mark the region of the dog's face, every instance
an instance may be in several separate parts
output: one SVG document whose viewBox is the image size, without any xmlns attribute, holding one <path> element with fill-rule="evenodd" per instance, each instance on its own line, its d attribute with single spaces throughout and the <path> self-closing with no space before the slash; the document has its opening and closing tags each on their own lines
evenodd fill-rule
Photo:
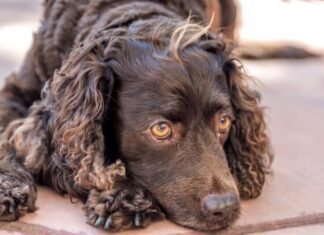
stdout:
<svg viewBox="0 0 324 235">
<path fill-rule="evenodd" d="M 169 218 L 179 224 L 201 230 L 211 231 L 227 226 L 237 218 L 239 213 L 239 204 L 238 193 L 234 179 L 231 174 L 223 147 L 228 137 L 234 116 L 226 77 L 223 72 L 221 55 L 216 55 L 195 46 L 189 47 L 181 53 L 181 63 L 171 56 L 155 51 L 148 43 L 135 41 L 124 49 L 125 54 L 122 58 L 110 63 L 119 82 L 116 93 L 118 122 L 116 121 L 121 157 L 125 162 L 129 176 L 134 181 L 149 190 L 162 206 Z"/>
</svg>

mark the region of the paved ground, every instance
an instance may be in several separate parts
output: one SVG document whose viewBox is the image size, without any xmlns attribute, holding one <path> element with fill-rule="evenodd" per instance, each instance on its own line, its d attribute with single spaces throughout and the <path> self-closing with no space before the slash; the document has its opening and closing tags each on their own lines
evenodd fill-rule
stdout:
<svg viewBox="0 0 324 235">
<path fill-rule="evenodd" d="M 324 60 L 320 59 L 313 60 L 286 61 L 282 60 L 271 61 L 245 62 L 248 73 L 260 79 L 261 83 L 259 86 L 263 93 L 263 104 L 268 107 L 267 111 L 275 154 L 275 160 L 273 166 L 273 175 L 269 178 L 262 196 L 258 199 L 244 202 L 242 216 L 240 220 L 230 229 L 219 234 L 243 234 L 252 233 L 266 235 L 301 234 L 324 234 L 324 128 Z M 0 223 L 0 234 L 103 234 L 105 233 L 86 225 L 81 203 L 71 204 L 68 199 L 57 195 L 47 188 L 41 188 L 37 204 L 39 208 L 35 213 L 24 216 L 18 223 Z M 36 27 L 39 16 L 39 8 L 36 3 L 25 0 L 1 0 L 0 4 L 0 78 L 18 66 L 29 40 L 19 37 L 20 30 L 29 30 Z M 181 228 L 167 221 L 154 224 L 144 231 L 130 231 L 123 234 L 196 234 L 196 232 Z M 1 46 L 1 42 L 7 45 L 3 38 L 8 37 L 2 32 L 13 32 L 17 37 L 12 40 L 19 40 L 21 48 L 17 49 L 14 41 L 12 49 Z M 18 8 L 14 7 L 13 2 L 19 2 L 23 4 Z M 13 31 L 8 30 L 8 25 L 14 25 Z"/>
</svg>

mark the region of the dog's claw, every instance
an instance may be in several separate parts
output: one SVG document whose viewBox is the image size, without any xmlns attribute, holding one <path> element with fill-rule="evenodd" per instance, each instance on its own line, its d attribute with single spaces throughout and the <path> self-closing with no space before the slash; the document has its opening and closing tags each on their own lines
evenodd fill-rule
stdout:
<svg viewBox="0 0 324 235">
<path fill-rule="evenodd" d="M 102 223 L 104 221 L 104 217 L 100 216 L 99 216 L 96 221 L 95 223 L 95 227 L 99 227 Z"/>
<path fill-rule="evenodd" d="M 141 225 L 141 219 L 142 219 L 140 214 L 138 211 L 135 215 L 134 220 L 134 226 L 136 227 L 140 227 Z"/>
<path fill-rule="evenodd" d="M 109 216 L 106 221 L 104 227 L 105 230 L 109 230 L 110 226 L 112 222 L 112 220 L 111 216 Z"/>
<path fill-rule="evenodd" d="M 10 203 L 9 208 L 9 213 L 12 214 L 16 211 L 15 210 L 14 204 Z"/>
</svg>

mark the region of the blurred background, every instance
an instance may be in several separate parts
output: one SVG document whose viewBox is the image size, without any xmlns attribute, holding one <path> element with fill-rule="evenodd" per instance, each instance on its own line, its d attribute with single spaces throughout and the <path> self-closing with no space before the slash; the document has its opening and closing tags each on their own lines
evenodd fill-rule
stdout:
<svg viewBox="0 0 324 235">
<path fill-rule="evenodd" d="M 271 60 L 243 61 L 248 74 L 259 79 L 258 86 L 263 96 L 263 105 L 265 106 L 275 155 L 275 160 L 273 164 L 273 174 L 269 178 L 262 197 L 251 203 L 246 203 L 243 212 L 243 224 L 264 223 L 271 221 L 285 221 L 290 218 L 300 218 L 294 226 L 305 226 L 302 230 L 287 231 L 271 234 L 306 234 L 310 232 L 314 234 L 324 234 L 324 99 L 324 58 L 311 58 L 309 59 L 291 60 L 279 59 Z M 239 35 L 241 43 L 269 43 L 296 42 L 317 53 L 324 54 L 324 1 L 282 0 L 239 0 L 240 12 L 240 26 Z M 41 19 L 41 0 L 0 0 L 0 85 L 2 84 L 6 75 L 19 68 L 25 53 L 31 43 L 33 34 L 37 29 Z M 310 226 L 310 216 L 316 216 L 317 226 Z"/>
<path fill-rule="evenodd" d="M 324 20 L 324 1 L 313 1 L 293 0 L 289 1 L 279 0 L 237 0 L 240 7 L 240 24 L 239 37 L 241 42 L 288 42 L 290 41 L 297 42 L 319 52 L 324 52 L 324 29 L 321 25 Z M 32 40 L 32 35 L 37 29 L 41 19 L 41 0 L 0 0 L 0 55 L 1 59 L 0 68 L 0 74 L 6 74 L 15 69 L 17 69 L 26 51 L 30 45 Z"/>
<path fill-rule="evenodd" d="M 324 22 L 324 1 L 314 1 L 293 0 L 289 1 L 279 0 L 238 0 L 240 19 L 240 29 L 238 33 L 240 40 L 243 44 L 247 42 L 260 43 L 278 43 L 296 42 L 303 46 L 319 53 L 324 53 L 324 27 L 321 27 L 321 22 Z M 41 0 L 35 0 L 31 1 L 25 0 L 0 0 L 0 56 L 1 60 L 0 67 L 0 75 L 7 74 L 18 68 L 26 51 L 30 45 L 32 40 L 33 34 L 38 28 L 41 18 Z"/>
</svg>

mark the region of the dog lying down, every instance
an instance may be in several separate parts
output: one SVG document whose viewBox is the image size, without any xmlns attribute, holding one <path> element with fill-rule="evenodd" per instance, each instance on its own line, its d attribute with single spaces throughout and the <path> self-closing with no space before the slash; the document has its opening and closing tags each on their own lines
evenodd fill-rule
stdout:
<svg viewBox="0 0 324 235">
<path fill-rule="evenodd" d="M 260 195 L 272 157 L 270 151 L 263 111 L 259 103 L 261 95 L 247 87 L 245 75 L 240 71 L 240 64 L 233 56 L 228 41 L 232 39 L 235 26 L 235 6 L 232 1 L 194 0 L 55 0 L 46 0 L 44 18 L 30 50 L 20 71 L 9 76 L 0 94 L 1 149 L 0 154 L 0 220 L 5 221 L 17 220 L 23 213 L 35 211 L 36 182 L 48 185 L 60 193 L 65 193 L 83 200 L 88 223 L 112 231 L 148 226 L 152 222 L 165 217 L 182 226 L 204 231 L 214 231 L 228 226 L 238 219 L 240 212 L 240 199 L 254 198 Z"/>
</svg>

